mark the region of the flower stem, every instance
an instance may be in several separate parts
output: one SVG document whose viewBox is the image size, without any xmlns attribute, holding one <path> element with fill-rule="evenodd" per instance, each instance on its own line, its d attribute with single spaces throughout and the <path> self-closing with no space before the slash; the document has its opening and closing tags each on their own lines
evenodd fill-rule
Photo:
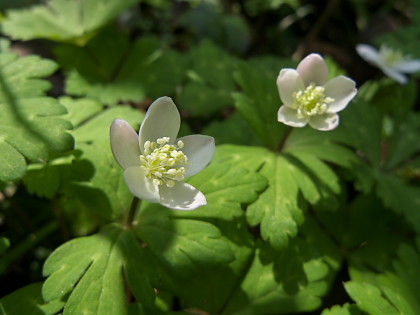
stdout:
<svg viewBox="0 0 420 315">
<path fill-rule="evenodd" d="M 281 152 L 283 149 L 287 139 L 291 133 L 293 129 L 293 127 L 288 127 L 288 129 L 286 130 L 282 139 L 277 147 L 277 152 Z"/>
<path fill-rule="evenodd" d="M 130 229 L 133 227 L 133 222 L 136 215 L 136 211 L 140 203 L 140 199 L 136 197 L 134 197 L 132 202 L 130 208 L 127 218 L 126 222 L 126 226 L 129 230 Z"/>
</svg>

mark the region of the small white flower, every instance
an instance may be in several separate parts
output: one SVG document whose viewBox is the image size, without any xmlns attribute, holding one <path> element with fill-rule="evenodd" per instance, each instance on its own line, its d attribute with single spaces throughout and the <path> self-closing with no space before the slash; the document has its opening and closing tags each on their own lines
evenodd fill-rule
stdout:
<svg viewBox="0 0 420 315">
<path fill-rule="evenodd" d="M 334 129 L 338 126 L 339 120 L 338 112 L 344 109 L 357 92 L 354 81 L 344 76 L 338 76 L 328 81 L 328 68 L 322 57 L 318 54 L 310 54 L 301 61 L 296 69 L 282 69 L 277 79 L 277 84 L 281 99 L 283 103 L 278 112 L 278 121 L 293 127 L 303 127 L 308 123 L 312 128 L 325 131 Z"/>
<path fill-rule="evenodd" d="M 382 70 L 386 75 L 401 84 L 406 84 L 408 80 L 404 73 L 412 73 L 420 71 L 420 59 L 412 59 L 407 56 L 403 55 L 400 51 L 393 50 L 386 46 L 381 46 L 379 50 L 372 46 L 364 44 L 358 44 L 356 47 L 358 54 L 366 61 Z"/>
<path fill-rule="evenodd" d="M 206 167 L 211 160 L 215 152 L 215 143 L 213 137 L 201 135 L 192 135 L 176 139 L 180 126 L 180 115 L 172 99 L 168 97 L 161 97 L 150 106 L 140 128 L 138 136 L 132 127 L 125 120 L 117 119 L 112 124 L 110 134 L 112 151 L 116 160 L 124 170 L 124 177 L 130 191 L 138 198 L 154 203 L 159 203 L 166 207 L 177 210 L 193 210 L 207 203 L 205 196 L 195 188 L 181 180 L 196 174 Z"/>
</svg>

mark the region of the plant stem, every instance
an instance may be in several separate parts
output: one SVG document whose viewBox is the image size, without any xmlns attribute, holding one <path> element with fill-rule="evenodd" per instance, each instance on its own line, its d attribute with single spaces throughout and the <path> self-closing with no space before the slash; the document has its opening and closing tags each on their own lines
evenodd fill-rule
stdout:
<svg viewBox="0 0 420 315">
<path fill-rule="evenodd" d="M 140 199 L 136 197 L 134 197 L 128 214 L 126 223 L 126 227 L 130 229 L 133 227 L 133 223 L 136 213 L 137 208 L 140 202 Z"/>
<path fill-rule="evenodd" d="M 288 128 L 285 133 L 281 141 L 277 147 L 277 152 L 281 152 L 283 149 L 287 139 L 291 133 L 293 129 L 293 127 L 288 127 Z"/>
</svg>

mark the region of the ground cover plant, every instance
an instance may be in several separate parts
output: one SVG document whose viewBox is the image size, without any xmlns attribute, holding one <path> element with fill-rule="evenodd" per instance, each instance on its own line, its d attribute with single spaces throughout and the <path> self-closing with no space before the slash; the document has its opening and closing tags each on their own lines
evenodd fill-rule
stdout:
<svg viewBox="0 0 420 315">
<path fill-rule="evenodd" d="M 378 1 L 232 0 L 226 1 L 102 0 L 23 0 L 0 2 L 0 289 L 1 314 L 215 314 L 230 315 L 321 314 L 325 315 L 386 314 L 420 314 L 420 99 L 418 93 L 420 66 L 420 3 L 416 1 Z"/>
</svg>

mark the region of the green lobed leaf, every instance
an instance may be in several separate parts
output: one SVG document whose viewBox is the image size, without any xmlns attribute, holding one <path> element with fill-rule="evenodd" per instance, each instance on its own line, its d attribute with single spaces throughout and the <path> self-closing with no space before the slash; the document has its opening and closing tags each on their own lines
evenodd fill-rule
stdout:
<svg viewBox="0 0 420 315">
<path fill-rule="evenodd" d="M 29 191 L 48 198 L 52 198 L 58 194 L 63 195 L 64 199 L 60 199 L 65 210 L 74 221 L 73 227 L 78 234 L 84 231 L 90 231 L 95 225 L 99 223 L 98 218 L 107 219 L 115 219 L 120 217 L 127 211 L 133 198 L 124 181 L 122 168 L 116 162 L 112 154 L 109 137 L 109 129 L 114 119 L 118 118 L 123 119 L 134 125 L 139 125 L 145 115 L 141 112 L 127 107 L 119 106 L 102 111 L 102 105 L 95 100 L 83 99 L 76 100 L 66 97 L 59 100 L 68 110 L 67 118 L 74 124 L 75 128 L 72 133 L 76 142 L 76 150 L 65 156 L 59 157 L 49 162 L 33 164 L 23 180 Z"/>
<path fill-rule="evenodd" d="M 45 303 L 42 296 L 42 283 L 33 283 L 11 293 L 5 296 L 0 299 L 0 311 L 2 311 L 2 314 L 13 315 L 30 314 L 39 315 L 43 314 L 46 315 L 50 315 L 57 314 L 63 306 L 64 302 L 57 300 Z"/>
<path fill-rule="evenodd" d="M 420 310 L 420 304 L 418 300 L 418 296 L 419 284 L 417 280 L 420 273 L 420 241 L 417 237 L 415 247 L 405 244 L 401 244 L 397 251 L 397 256 L 394 260 L 391 267 L 387 267 L 384 271 L 379 268 L 374 268 L 366 269 L 355 266 L 351 266 L 350 273 L 355 288 L 346 289 L 350 295 L 360 308 L 370 314 L 380 314 L 386 308 L 391 309 L 390 313 L 416 315 Z M 382 273 L 372 272 L 375 269 Z M 370 296 L 364 296 L 370 294 Z"/>
<path fill-rule="evenodd" d="M 276 149 L 286 129 L 286 125 L 280 124 L 277 120 L 277 113 L 281 103 L 275 82 L 277 77 L 268 71 L 261 71 L 262 66 L 256 67 L 246 63 L 238 63 L 237 70 L 234 74 L 237 83 L 239 84 L 243 91 L 242 93 L 237 92 L 232 94 L 235 101 L 235 105 L 237 109 L 248 122 L 250 126 L 260 138 L 264 145 L 272 149 Z"/>
<path fill-rule="evenodd" d="M 158 261 L 161 261 L 161 284 L 158 288 L 164 291 L 168 291 L 180 298 L 182 305 L 186 308 L 194 306 L 212 313 L 219 313 L 225 304 L 235 287 L 239 278 L 245 270 L 253 250 L 253 243 L 241 205 L 247 204 L 255 200 L 258 196 L 258 192 L 264 189 L 266 185 L 266 181 L 264 177 L 258 174 L 227 163 L 212 163 L 207 168 L 190 179 L 190 183 L 205 194 L 208 204 L 193 211 L 176 211 L 165 209 L 157 205 L 147 205 L 143 208 L 138 220 L 138 234 L 141 239 L 145 240 Z"/>
<path fill-rule="evenodd" d="M 264 240 L 269 241 L 276 248 L 284 247 L 287 243 L 289 238 L 297 234 L 298 227 L 303 221 L 302 205 L 298 204 L 299 196 L 299 186 L 296 184 L 295 175 L 291 170 L 292 166 L 287 158 L 283 156 L 275 154 L 266 149 L 258 147 L 246 147 L 226 145 L 219 147 L 215 160 L 225 160 L 252 171 L 259 171 L 260 174 L 267 178 L 269 185 L 267 189 L 260 195 L 259 199 L 247 208 L 247 219 L 250 225 L 255 225 L 260 224 L 261 233 Z"/>
<path fill-rule="evenodd" d="M 106 226 L 97 234 L 91 236 L 74 239 L 64 244 L 54 251 L 44 264 L 44 275 L 48 277 L 43 286 L 42 292 L 44 299 L 48 302 L 66 299 L 64 307 L 64 314 L 68 313 L 117 314 L 128 314 L 127 291 L 125 280 L 131 293 L 143 306 L 153 308 L 155 294 L 150 283 L 150 276 L 153 266 L 149 261 L 148 255 L 135 238 L 131 231 L 115 224 Z"/>
<path fill-rule="evenodd" d="M 107 28 L 97 36 L 84 47 L 80 47 L 68 44 L 59 46 L 55 49 L 58 61 L 68 73 L 66 81 L 66 92 L 71 95 L 84 96 L 97 99 L 103 103 L 113 105 L 121 101 L 129 101 L 138 102 L 142 101 L 147 97 L 155 98 L 165 95 L 172 95 L 175 87 L 180 81 L 184 74 L 184 58 L 175 51 L 162 49 L 159 39 L 152 37 L 142 37 L 131 44 L 125 34 L 113 28 Z M 171 68 L 171 75 L 167 75 L 167 70 Z"/>
<path fill-rule="evenodd" d="M 63 0 L 51 0 L 44 4 L 36 5 L 29 8 L 11 10 L 7 12 L 5 20 L 2 23 L 2 29 L 4 33 L 10 36 L 14 39 L 26 40 L 42 38 L 58 41 L 72 41 L 76 43 L 83 44 L 93 36 L 95 31 L 102 27 L 115 18 L 123 11 L 138 2 L 138 0 L 122 0 L 118 1 L 100 0 L 71 1 Z"/>
<path fill-rule="evenodd" d="M 353 281 L 349 281 L 344 284 L 346 290 L 353 300 L 355 300 L 359 308 L 363 311 L 373 315 L 394 315 L 401 314 L 390 302 L 389 300 L 383 297 L 379 288 L 371 284 L 367 283 L 361 283 Z"/>
<path fill-rule="evenodd" d="M 321 296 L 327 292 L 328 287 L 325 279 L 328 275 L 329 268 L 325 261 L 308 251 L 308 246 L 303 243 L 299 245 L 291 240 L 288 246 L 279 251 L 274 250 L 268 243 L 258 242 L 254 258 L 248 272 L 237 290 L 227 305 L 223 314 L 235 314 L 240 315 L 290 313 L 302 312 L 314 310 L 321 305 Z"/>
<path fill-rule="evenodd" d="M 217 113 L 224 108 L 229 106 L 233 106 L 233 102 L 230 93 L 235 90 L 235 86 L 232 75 L 236 60 L 225 51 L 218 47 L 209 40 L 203 40 L 197 47 L 192 49 L 189 56 L 190 60 L 190 68 L 187 73 L 189 80 L 184 87 L 180 96 L 180 103 L 190 116 L 209 116 Z"/>
<path fill-rule="evenodd" d="M 324 309 L 321 314 L 322 315 L 362 315 L 361 311 L 357 306 L 357 305 L 345 303 L 344 305 L 336 305 L 328 309 Z"/>
<path fill-rule="evenodd" d="M 253 130 L 249 128 L 246 122 L 242 116 L 238 112 L 234 112 L 231 116 L 226 118 L 221 121 L 213 121 L 201 131 L 204 134 L 209 135 L 214 137 L 216 142 L 218 145 L 225 144 L 252 145 L 261 145 L 261 142 L 253 131 Z"/>
<path fill-rule="evenodd" d="M 15 54 L 7 53 L 0 53 L 0 115 L 3 120 L 0 130 L 0 149 L 2 153 L 0 157 L 0 181 L 14 181 L 21 178 L 26 171 L 26 160 L 33 161 L 48 161 L 53 153 L 67 151 L 73 148 L 73 138 L 65 131 L 71 128 L 70 124 L 60 116 L 66 113 L 65 108 L 58 103 L 55 99 L 44 96 L 46 91 L 51 86 L 48 82 L 39 78 L 52 74 L 57 68 L 53 61 L 42 59 L 37 56 L 30 56 L 19 58 Z"/>
<path fill-rule="evenodd" d="M 377 182 L 376 193 L 383 201 L 385 205 L 393 210 L 397 213 L 401 213 L 406 219 L 406 220 L 417 232 L 420 231 L 420 189 L 415 186 L 410 186 L 394 175 L 383 173 L 379 173 L 376 177 Z"/>
</svg>

